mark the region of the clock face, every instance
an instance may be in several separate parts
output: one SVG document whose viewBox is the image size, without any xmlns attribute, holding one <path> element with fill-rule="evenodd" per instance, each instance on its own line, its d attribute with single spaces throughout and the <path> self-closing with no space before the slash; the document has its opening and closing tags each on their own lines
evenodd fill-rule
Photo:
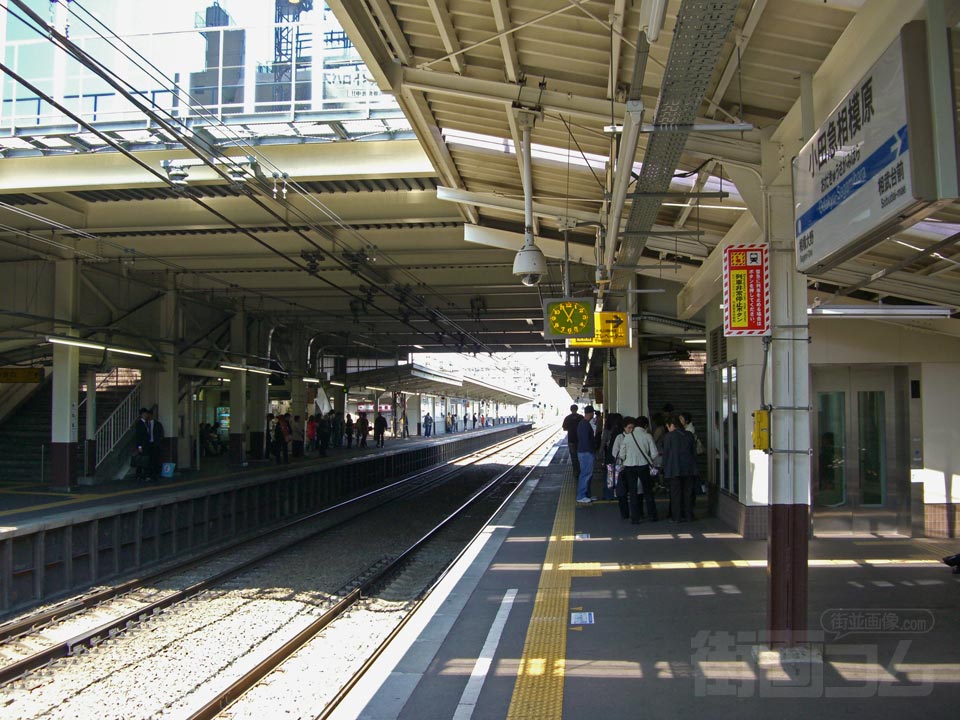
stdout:
<svg viewBox="0 0 960 720">
<path fill-rule="evenodd" d="M 568 300 L 553 303 L 548 306 L 548 321 L 550 330 L 557 335 L 568 336 L 582 335 L 592 324 L 592 313 L 593 309 L 590 304 Z"/>
</svg>

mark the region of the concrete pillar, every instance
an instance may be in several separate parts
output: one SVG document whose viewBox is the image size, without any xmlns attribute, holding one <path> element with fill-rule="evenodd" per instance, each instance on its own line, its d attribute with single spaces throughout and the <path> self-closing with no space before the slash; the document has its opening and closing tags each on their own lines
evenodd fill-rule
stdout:
<svg viewBox="0 0 960 720">
<path fill-rule="evenodd" d="M 406 410 L 409 426 L 410 437 L 421 436 L 423 433 L 421 415 L 421 396 L 409 394 L 405 396 L 406 406 Z"/>
<path fill-rule="evenodd" d="M 93 476 L 96 469 L 97 396 L 96 388 L 97 382 L 96 369 L 87 371 L 86 377 L 85 438 L 84 465 L 84 475 Z"/>
<path fill-rule="evenodd" d="M 616 412 L 635 417 L 640 413 L 641 403 L 639 354 L 639 348 L 635 344 L 634 347 L 615 349 L 617 367 L 614 407 Z"/>
<path fill-rule="evenodd" d="M 770 456 L 771 484 L 771 504 L 768 549 L 768 622 L 773 643 L 791 646 L 806 641 L 808 593 L 808 539 L 810 519 L 810 417 L 807 408 L 810 404 L 806 278 L 795 270 L 792 196 L 789 187 L 778 187 L 768 194 L 768 235 L 771 254 L 771 318 L 773 330 L 770 346 L 772 393 L 771 444 L 774 451 Z"/>
<path fill-rule="evenodd" d="M 180 335 L 179 331 L 178 296 L 175 286 L 175 277 L 171 275 L 168 282 L 168 289 L 159 304 L 160 355 L 160 359 L 163 364 L 157 375 L 157 391 L 155 401 L 157 406 L 155 418 L 159 420 L 164 430 L 164 439 L 161 451 L 161 460 L 165 462 L 174 462 L 180 465 L 189 465 L 189 437 L 184 438 L 183 444 L 185 456 L 181 459 L 178 448 L 181 434 L 186 433 L 185 424 L 182 420 L 179 395 L 179 374 L 177 348 L 177 341 Z"/>
<path fill-rule="evenodd" d="M 245 428 L 247 424 L 247 415 L 246 411 L 248 372 L 231 371 L 231 380 L 229 393 L 230 401 L 229 459 L 231 465 L 238 466 L 244 465 L 246 461 L 246 447 Z M 230 346 L 232 352 L 242 359 L 246 354 L 246 314 L 242 309 L 235 313 L 231 321 Z M 247 364 L 245 360 L 237 365 Z"/>
<path fill-rule="evenodd" d="M 266 416 L 269 405 L 269 376 L 254 373 L 247 376 L 247 400 L 245 429 L 248 433 L 249 443 L 247 447 L 249 456 L 260 459 L 267 459 L 269 454 L 266 444 Z M 249 338 L 248 347 L 251 354 L 261 357 L 266 357 L 269 351 L 270 325 L 266 320 L 258 319 L 253 325 Z"/>
<path fill-rule="evenodd" d="M 771 407 L 771 453 L 767 456 L 770 479 L 768 542 L 768 627 L 772 646 L 793 646 L 807 641 L 808 575 L 808 538 L 810 526 L 810 402 L 808 345 L 809 331 L 806 313 L 807 291 L 806 277 L 796 271 L 790 165 L 782 159 L 780 147 L 769 141 L 771 127 L 761 137 L 762 176 L 767 185 L 763 190 L 763 233 L 770 252 L 771 334 L 768 348 L 771 396 L 765 403 Z M 808 137 L 812 135 L 814 124 L 808 108 L 803 119 L 803 133 Z M 804 83 L 801 94 L 808 95 L 813 91 L 809 83 Z M 746 418 L 745 408 L 741 407 L 740 418 Z"/>
<path fill-rule="evenodd" d="M 53 393 L 52 406 L 49 485 L 54 489 L 68 491 L 76 485 L 77 475 L 78 407 L 79 379 L 79 347 L 53 344 Z M 54 326 L 55 334 L 63 336 L 75 336 L 76 332 L 70 323 L 76 317 L 79 268 L 74 261 L 57 261 L 55 269 L 54 316 L 67 322 Z"/>
</svg>

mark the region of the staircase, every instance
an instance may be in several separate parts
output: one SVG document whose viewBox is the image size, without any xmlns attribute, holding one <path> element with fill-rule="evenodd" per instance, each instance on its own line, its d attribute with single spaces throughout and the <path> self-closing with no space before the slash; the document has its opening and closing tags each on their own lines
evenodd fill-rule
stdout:
<svg viewBox="0 0 960 720">
<path fill-rule="evenodd" d="M 706 352 L 690 352 L 688 360 L 658 360 L 650 362 L 648 366 L 648 405 L 651 416 L 661 411 L 666 403 L 673 404 L 674 413 L 687 412 L 691 414 L 697 436 L 706 448 L 707 442 L 707 395 L 705 375 Z M 698 456 L 701 477 L 706 478 L 706 454 Z"/>
<path fill-rule="evenodd" d="M 52 402 L 52 376 L 49 376 L 29 399 L 0 424 L 0 484 L 29 483 L 45 482 L 49 475 L 50 458 Z M 132 388 L 140 380 L 139 371 L 117 370 L 105 375 L 98 375 L 97 408 L 97 423 L 98 427 L 130 392 Z M 78 397 L 78 424 L 77 469 L 79 474 L 83 474 L 85 446 L 85 390 Z"/>
<path fill-rule="evenodd" d="M 36 483 L 41 481 L 41 476 L 49 468 L 52 389 L 52 377 L 48 377 L 19 409 L 6 418 L 0 426 L 0 486 L 22 482 Z M 45 463 L 47 468 L 41 466 Z"/>
</svg>

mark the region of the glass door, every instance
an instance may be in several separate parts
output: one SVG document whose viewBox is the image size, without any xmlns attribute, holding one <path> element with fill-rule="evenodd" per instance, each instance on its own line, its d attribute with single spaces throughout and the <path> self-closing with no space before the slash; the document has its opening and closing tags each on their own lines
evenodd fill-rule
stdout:
<svg viewBox="0 0 960 720">
<path fill-rule="evenodd" d="M 812 368 L 813 442 L 812 494 L 815 534 L 868 533 L 891 534 L 904 525 L 898 515 L 909 510 L 909 482 L 907 465 L 900 456 L 906 451 L 898 429 L 905 419 L 896 417 L 895 369 L 844 366 Z"/>
</svg>

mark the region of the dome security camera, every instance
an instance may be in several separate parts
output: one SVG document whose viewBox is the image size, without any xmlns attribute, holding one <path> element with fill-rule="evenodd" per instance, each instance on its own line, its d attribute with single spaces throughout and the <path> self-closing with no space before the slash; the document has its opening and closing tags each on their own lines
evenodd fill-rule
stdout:
<svg viewBox="0 0 960 720">
<path fill-rule="evenodd" d="M 512 273 L 520 278 L 523 284 L 530 287 L 538 285 L 547 271 L 547 264 L 546 259 L 541 250 L 529 239 L 517 254 L 514 261 Z"/>
</svg>

